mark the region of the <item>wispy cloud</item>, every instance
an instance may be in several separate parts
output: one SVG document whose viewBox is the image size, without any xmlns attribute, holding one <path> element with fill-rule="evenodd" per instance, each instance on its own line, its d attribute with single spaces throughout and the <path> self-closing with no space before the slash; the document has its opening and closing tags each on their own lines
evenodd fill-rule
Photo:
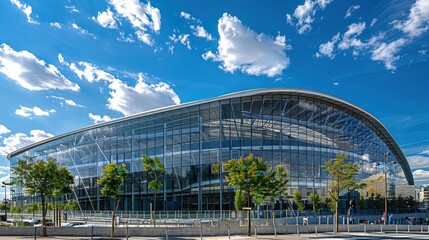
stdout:
<svg viewBox="0 0 429 240">
<path fill-rule="evenodd" d="M 153 7 L 150 3 L 145 4 L 137 0 L 130 0 L 126 1 L 118 0 L 110 0 L 109 3 L 117 13 L 119 17 L 123 18 L 129 21 L 134 29 L 138 40 L 146 44 L 151 46 L 154 44 L 154 40 L 148 32 L 148 29 L 151 29 L 154 33 L 158 33 L 161 28 L 161 14 L 158 8 Z"/>
<path fill-rule="evenodd" d="M 407 159 L 409 163 L 411 169 L 412 168 L 429 168 L 429 158 L 428 156 L 414 155 L 412 156 L 407 156 Z"/>
<path fill-rule="evenodd" d="M 295 26 L 299 34 L 304 34 L 309 32 L 312 28 L 312 24 L 315 18 L 316 12 L 319 10 L 323 10 L 326 6 L 332 2 L 331 0 L 305 0 L 304 4 L 297 7 L 292 15 L 288 14 L 286 15 L 287 21 L 290 25 Z"/>
<path fill-rule="evenodd" d="M 359 9 L 360 9 L 360 5 L 353 5 L 349 7 L 344 18 L 347 18 L 351 16 L 353 12 Z"/>
<path fill-rule="evenodd" d="M 11 0 L 11 3 L 17 7 L 25 14 L 27 18 L 27 22 L 30 23 L 34 24 L 38 24 L 39 23 L 32 18 L 31 17 L 32 11 L 32 7 L 29 5 L 25 3 L 23 3 L 18 0 Z"/>
<path fill-rule="evenodd" d="M 78 104 L 74 101 L 72 100 L 57 96 L 49 96 L 46 98 L 51 98 L 56 99 L 62 101 L 60 102 L 61 106 L 62 106 L 66 105 L 75 107 L 79 107 L 84 108 L 85 106 Z"/>
</svg>

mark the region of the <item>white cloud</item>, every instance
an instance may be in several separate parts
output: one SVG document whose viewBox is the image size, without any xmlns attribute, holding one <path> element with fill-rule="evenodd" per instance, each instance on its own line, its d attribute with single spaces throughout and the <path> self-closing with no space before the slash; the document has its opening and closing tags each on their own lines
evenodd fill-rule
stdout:
<svg viewBox="0 0 429 240">
<path fill-rule="evenodd" d="M 344 18 L 347 18 L 351 16 L 353 12 L 359 9 L 360 9 L 360 5 L 353 5 L 349 7 Z"/>
<path fill-rule="evenodd" d="M 338 33 L 329 41 L 320 45 L 319 50 L 315 55 L 318 57 L 325 56 L 331 58 L 331 59 L 335 57 L 335 52 L 338 51 L 352 50 L 353 56 L 357 56 L 365 50 L 371 53 L 371 60 L 383 62 L 386 69 L 391 70 L 396 70 L 395 62 L 401 57 L 397 56 L 402 46 L 403 46 L 407 43 L 407 40 L 402 38 L 396 40 L 389 43 L 383 42 L 384 34 L 382 33 L 376 36 L 372 36 L 369 40 L 363 41 L 358 38 L 366 28 L 366 24 L 363 22 L 361 23 L 354 23 L 349 25 L 347 30 L 341 37 Z M 339 38 L 341 39 L 337 46 L 336 44 Z"/>
<path fill-rule="evenodd" d="M 23 133 L 17 133 L 3 139 L 3 144 L 0 148 L 0 155 L 6 156 L 8 154 L 18 149 L 29 145 L 34 143 L 55 136 L 42 130 L 36 130 L 31 130 L 29 136 Z"/>
<path fill-rule="evenodd" d="M 69 99 L 66 99 L 62 97 L 56 96 L 48 96 L 51 98 L 57 99 L 61 101 L 61 106 L 64 106 L 64 104 L 75 107 L 80 107 L 84 108 L 85 106 L 78 104 L 74 101 Z"/>
<path fill-rule="evenodd" d="M 58 60 L 60 64 L 64 65 L 69 66 L 69 63 L 64 60 L 64 58 L 60 52 L 58 55 Z"/>
<path fill-rule="evenodd" d="M 76 73 L 80 79 L 85 79 L 90 82 L 95 82 L 104 81 L 109 83 L 110 95 L 108 99 L 107 107 L 112 110 L 120 112 L 125 115 L 128 115 L 152 109 L 180 103 L 180 98 L 168 84 L 161 82 L 154 84 L 148 84 L 145 82 L 141 73 L 137 74 L 138 78 L 137 83 L 134 87 L 130 87 L 124 82 L 105 71 L 92 64 L 85 62 L 79 62 L 77 66 L 74 62 L 70 65 L 70 69 Z"/>
<path fill-rule="evenodd" d="M 286 56 L 285 51 L 288 47 L 286 45 L 284 36 L 278 36 L 275 40 L 263 34 L 258 34 L 254 31 L 243 25 L 241 21 L 236 17 L 232 16 L 225 12 L 218 22 L 218 30 L 220 38 L 218 42 L 218 47 L 216 55 L 209 51 L 201 56 L 206 60 L 210 59 L 221 62 L 220 68 L 227 72 L 232 73 L 237 70 L 240 70 L 244 73 L 251 75 L 265 75 L 271 77 L 281 75 L 283 70 L 288 66 L 290 62 L 288 57 Z"/>
<path fill-rule="evenodd" d="M 136 85 L 132 87 L 121 81 L 114 81 L 108 86 L 111 90 L 107 105 L 109 109 L 120 112 L 125 115 L 129 115 L 154 109 L 166 106 L 180 104 L 180 99 L 178 96 L 168 84 L 162 82 L 155 84 L 147 84 L 144 80 L 142 74 L 139 74 L 139 78 Z"/>
<path fill-rule="evenodd" d="M 429 179 L 429 171 L 421 170 L 423 169 L 420 169 L 416 170 L 412 172 L 414 180 L 417 182 L 424 182 L 422 181 L 427 182 Z"/>
<path fill-rule="evenodd" d="M 373 25 L 377 22 L 377 18 L 373 18 L 370 24 L 370 27 L 375 26 Z"/>
<path fill-rule="evenodd" d="M 395 70 L 396 68 L 394 64 L 394 62 L 398 60 L 400 58 L 397 54 L 402 46 L 406 43 L 405 39 L 400 38 L 400 39 L 394 41 L 388 44 L 384 43 L 385 42 L 378 44 L 377 45 L 372 52 L 372 54 L 371 59 L 377 61 L 382 61 L 387 69 L 391 70 Z"/>
<path fill-rule="evenodd" d="M 66 10 L 67 9 L 72 13 L 79 13 L 79 10 L 74 6 L 65 6 Z"/>
<path fill-rule="evenodd" d="M 57 22 L 52 22 L 51 21 L 50 26 L 54 27 L 58 29 L 62 29 L 63 26 L 61 26 L 63 25 Z"/>
<path fill-rule="evenodd" d="M 429 166 L 429 157 L 422 156 L 418 155 L 415 155 L 411 156 L 407 156 L 407 159 L 410 166 L 410 168 L 428 168 Z"/>
<path fill-rule="evenodd" d="M 32 108 L 28 107 L 25 107 L 20 105 L 20 109 L 15 110 L 15 114 L 25 117 L 30 118 L 30 119 L 34 116 L 48 116 L 51 114 L 49 113 L 54 113 L 56 112 L 55 109 L 48 110 L 44 110 L 36 106 Z"/>
<path fill-rule="evenodd" d="M 319 48 L 319 52 L 317 53 L 316 54 L 317 57 L 326 56 L 332 59 L 335 57 L 335 54 L 333 53 L 335 48 L 335 44 L 339 41 L 339 38 L 340 34 L 338 33 L 330 40 L 332 41 L 329 41 L 320 45 Z"/>
<path fill-rule="evenodd" d="M 406 20 L 401 22 L 396 22 L 395 27 L 407 34 L 411 37 L 417 37 L 428 31 L 429 27 L 429 0 L 417 0 L 412 6 L 409 14 Z"/>
<path fill-rule="evenodd" d="M 5 125 L 0 124 L 0 135 L 3 134 L 11 132 Z"/>
<path fill-rule="evenodd" d="M 79 87 L 77 84 L 72 82 L 62 75 L 60 71 L 52 64 L 46 64 L 44 60 L 39 60 L 36 56 L 29 52 L 24 50 L 18 52 L 14 50 L 9 46 L 4 43 L 0 45 L 0 72 L 1 72 L 11 79 L 15 81 L 21 86 L 30 90 L 47 90 L 51 89 L 66 90 L 78 91 Z"/>
<path fill-rule="evenodd" d="M 76 63 L 71 63 L 70 66 L 70 70 L 71 70 L 81 79 L 85 79 L 89 82 L 98 82 L 102 80 L 108 82 L 112 82 L 117 79 L 112 75 L 109 73 L 99 69 L 94 65 L 90 63 L 84 62 L 78 62 L 76 66 Z"/>
<path fill-rule="evenodd" d="M 191 29 L 195 30 L 193 32 L 193 34 L 196 36 L 202 38 L 204 38 L 210 41 L 213 39 L 211 35 L 211 34 L 208 33 L 204 28 L 205 27 L 199 26 L 191 26 Z"/>
<path fill-rule="evenodd" d="M 191 49 L 189 37 L 191 36 L 188 34 L 179 34 L 179 31 L 175 29 L 174 31 L 177 32 L 172 35 L 167 37 L 174 43 L 180 42 L 182 45 L 187 46 L 187 47 L 189 50 Z M 177 33 L 178 35 L 175 34 Z"/>
<path fill-rule="evenodd" d="M 288 24 L 294 25 L 297 29 L 299 34 L 303 34 L 308 32 L 312 29 L 311 24 L 313 23 L 315 14 L 316 14 L 317 10 L 321 9 L 323 10 L 326 6 L 332 2 L 331 0 L 316 0 L 318 1 L 310 0 L 305 0 L 304 4 L 302 5 L 297 6 L 297 7 L 294 12 L 293 17 L 289 14 L 286 15 Z M 294 23 L 293 18 L 297 20 L 296 24 Z"/>
<path fill-rule="evenodd" d="M 161 15 L 159 9 L 152 7 L 150 3 L 146 4 L 142 3 L 138 0 L 130 0 L 126 1 L 118 0 L 110 0 L 109 2 L 120 16 L 128 20 L 131 24 L 135 30 L 135 33 L 138 39 L 148 45 L 153 45 L 153 41 L 151 37 L 147 32 L 147 28 L 149 28 L 156 33 L 160 32 L 161 24 Z"/>
<path fill-rule="evenodd" d="M 188 20 L 197 20 L 188 13 L 182 11 L 180 14 L 180 18 L 181 17 Z"/>
<path fill-rule="evenodd" d="M 354 56 L 358 55 L 360 49 L 364 47 L 365 45 L 361 40 L 357 38 L 365 29 L 367 25 L 363 22 L 361 23 L 354 23 L 348 26 L 348 30 L 345 32 L 341 41 L 338 45 L 338 48 L 342 50 L 346 50 L 350 48 L 353 48 L 353 54 Z"/>
<path fill-rule="evenodd" d="M 117 24 L 113 14 L 111 10 L 109 8 L 104 12 L 98 12 L 98 16 L 96 17 L 92 17 L 93 20 L 99 23 L 102 27 L 106 28 L 115 29 L 117 28 Z"/>
<path fill-rule="evenodd" d="M 34 24 L 38 24 L 38 22 L 31 18 L 32 11 L 32 7 L 30 5 L 23 3 L 22 3 L 18 0 L 11 0 L 11 3 L 15 5 L 17 7 L 25 14 L 27 18 L 27 22 L 30 23 Z"/>
<path fill-rule="evenodd" d="M 89 113 L 88 115 L 91 120 L 94 121 L 95 124 L 103 122 L 106 122 L 112 120 L 112 118 L 108 116 L 104 115 L 105 116 L 98 115 L 92 114 L 94 113 Z"/>
<path fill-rule="evenodd" d="M 418 53 L 422 55 L 426 55 L 427 51 L 427 49 L 420 49 L 422 50 L 418 50 Z"/>
<path fill-rule="evenodd" d="M 0 175 L 10 174 L 8 173 L 10 173 L 10 167 L 6 166 L 0 166 Z M 1 180 L 0 182 L 2 182 Z"/>
<path fill-rule="evenodd" d="M 72 23 L 72 28 L 77 30 L 78 31 L 80 35 L 84 35 L 93 37 L 95 39 L 97 38 L 91 33 L 90 33 L 86 30 L 82 28 L 75 23 Z"/>
<path fill-rule="evenodd" d="M 429 150 L 424 150 L 419 154 L 422 154 L 429 155 Z"/>
</svg>

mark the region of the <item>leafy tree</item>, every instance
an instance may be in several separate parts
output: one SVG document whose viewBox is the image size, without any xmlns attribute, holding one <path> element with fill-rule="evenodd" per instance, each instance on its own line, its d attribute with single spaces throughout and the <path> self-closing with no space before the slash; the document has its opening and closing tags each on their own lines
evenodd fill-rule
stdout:
<svg viewBox="0 0 429 240">
<path fill-rule="evenodd" d="M 75 210 L 79 210 L 79 204 L 77 200 L 70 200 L 65 204 L 64 208 L 65 210 L 69 210 L 71 211 Z"/>
<path fill-rule="evenodd" d="M 299 211 L 303 211 L 305 207 L 305 206 L 302 201 L 302 196 L 299 190 L 297 189 L 295 189 L 294 192 L 293 200 L 294 202 L 297 206 Z"/>
<path fill-rule="evenodd" d="M 156 217 L 155 215 L 157 199 L 157 194 L 159 190 L 163 187 L 163 183 L 160 180 L 161 176 L 165 174 L 165 170 L 164 166 L 157 157 L 153 158 L 150 157 L 145 155 L 142 155 L 143 166 L 145 171 L 147 171 L 150 176 L 152 180 L 148 183 L 148 188 L 153 190 L 154 194 L 154 207 L 152 212 L 152 216 L 154 224 L 154 227 L 156 227 Z"/>
<path fill-rule="evenodd" d="M 243 191 L 241 189 L 237 189 L 236 193 L 235 191 L 234 203 L 235 209 L 240 212 L 245 205 L 246 201 Z"/>
<path fill-rule="evenodd" d="M 120 192 L 120 186 L 128 174 L 126 168 L 125 163 L 120 166 L 115 163 L 110 163 L 105 165 L 102 171 L 102 175 L 97 182 L 101 188 L 101 194 L 107 197 L 112 199 L 114 203 L 112 206 L 112 210 L 113 214 L 112 213 L 111 230 L 111 238 L 115 237 L 114 236 L 115 219 L 117 208 L 118 210 L 120 199 L 119 200 Z"/>
<path fill-rule="evenodd" d="M 13 182 L 15 184 L 22 185 L 27 193 L 30 195 L 38 194 L 41 198 L 43 234 L 43 236 L 46 236 L 46 220 L 47 206 L 46 201 L 47 197 L 52 196 L 66 188 L 73 183 L 74 179 L 68 169 L 64 166 L 60 166 L 54 158 L 50 158 L 46 160 L 39 160 L 35 161 L 31 158 L 27 158 L 26 160 L 18 160 L 17 167 L 12 169 L 12 174 L 16 176 Z"/>
<path fill-rule="evenodd" d="M 313 207 L 313 211 L 315 212 L 319 210 L 320 209 L 320 205 L 322 201 L 321 196 L 319 194 L 315 193 L 316 194 L 310 193 L 309 197 L 309 201 L 312 205 Z"/>
<path fill-rule="evenodd" d="M 265 178 L 264 178 L 267 167 L 267 163 L 262 161 L 262 157 L 256 157 L 256 159 L 252 153 L 246 157 L 241 157 L 238 159 L 232 159 L 227 161 L 225 165 L 225 169 L 230 172 L 225 177 L 230 186 L 235 186 L 242 191 L 246 195 L 247 199 L 247 206 L 250 207 L 252 202 L 252 197 L 259 195 L 265 196 L 261 191 L 263 188 Z"/>
<path fill-rule="evenodd" d="M 346 189 L 356 189 L 361 187 L 357 182 L 356 178 L 359 168 L 358 166 L 350 163 L 346 163 L 347 155 L 345 154 L 336 154 L 336 157 L 325 162 L 323 167 L 327 169 L 328 177 L 333 181 L 329 183 L 328 190 L 330 197 L 335 203 L 335 229 L 338 233 L 338 226 L 339 202 L 340 192 Z"/>
<path fill-rule="evenodd" d="M 271 197 L 272 201 L 277 196 L 282 195 L 286 190 L 286 185 L 288 180 L 286 171 L 283 166 L 277 166 L 274 170 L 273 168 L 267 169 L 267 162 L 263 162 L 262 157 L 256 157 L 252 154 L 247 156 L 229 160 L 225 164 L 225 169 L 229 173 L 225 177 L 229 185 L 234 186 L 241 190 L 247 198 L 247 206 L 252 207 L 252 200 L 260 204 L 263 202 L 266 197 Z M 248 230 L 248 234 L 250 235 L 250 230 Z M 249 223 L 248 229 L 251 228 Z"/>
<path fill-rule="evenodd" d="M 33 202 L 29 204 L 26 207 L 25 212 L 27 213 L 31 213 L 33 214 L 33 218 L 34 218 L 34 214 L 40 211 L 41 211 L 42 208 L 41 203 L 37 202 Z"/>
</svg>

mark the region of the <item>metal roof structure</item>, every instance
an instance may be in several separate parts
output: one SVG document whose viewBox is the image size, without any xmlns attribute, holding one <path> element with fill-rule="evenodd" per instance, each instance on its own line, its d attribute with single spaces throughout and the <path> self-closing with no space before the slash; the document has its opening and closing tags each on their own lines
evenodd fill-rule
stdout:
<svg viewBox="0 0 429 240">
<path fill-rule="evenodd" d="M 404 172 L 408 184 L 414 185 L 414 180 L 407 160 L 399 146 L 393 137 L 380 121 L 364 110 L 348 102 L 327 94 L 308 90 L 288 88 L 266 88 L 262 89 L 258 89 L 242 91 L 202 100 L 195 101 L 178 105 L 174 105 L 156 109 L 136 114 L 89 126 L 66 133 L 58 135 L 53 137 L 27 146 L 14 151 L 7 156 L 8 159 L 38 146 L 66 137 L 75 134 L 105 126 L 155 114 L 202 104 L 222 100 L 264 94 L 287 94 L 293 96 L 307 97 L 327 102 L 333 105 L 341 107 L 350 111 L 365 119 L 376 129 L 380 132 L 381 137 L 399 162 Z"/>
</svg>

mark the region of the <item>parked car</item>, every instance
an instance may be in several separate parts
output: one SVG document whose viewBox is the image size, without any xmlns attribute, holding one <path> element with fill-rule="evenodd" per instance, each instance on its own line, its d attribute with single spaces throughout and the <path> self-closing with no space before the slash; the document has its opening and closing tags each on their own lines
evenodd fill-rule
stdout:
<svg viewBox="0 0 429 240">
<path fill-rule="evenodd" d="M 104 225 L 96 224 L 85 224 L 81 225 L 73 226 L 76 227 L 88 228 L 95 227 L 104 227 Z"/>
<path fill-rule="evenodd" d="M 77 226 L 87 224 L 83 222 L 69 222 L 65 224 L 62 226 L 67 227 L 75 227 Z"/>
</svg>

